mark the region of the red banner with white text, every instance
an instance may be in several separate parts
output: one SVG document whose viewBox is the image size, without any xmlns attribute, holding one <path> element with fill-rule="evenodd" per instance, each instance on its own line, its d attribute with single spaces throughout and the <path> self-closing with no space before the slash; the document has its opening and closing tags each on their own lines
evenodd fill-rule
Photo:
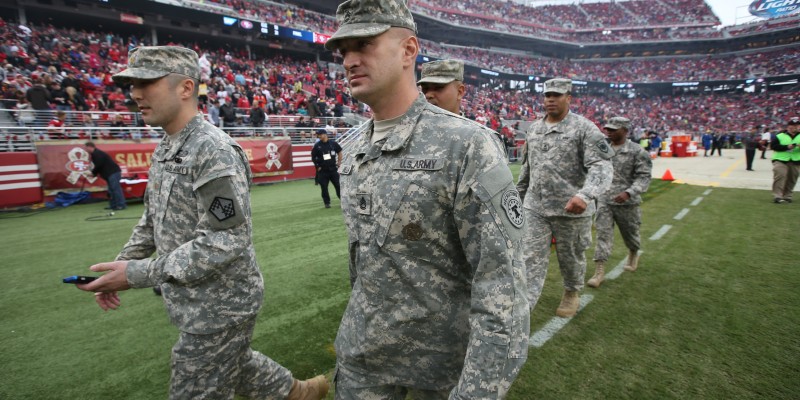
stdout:
<svg viewBox="0 0 800 400">
<path fill-rule="evenodd" d="M 82 141 L 73 141 L 41 142 L 37 143 L 38 160 L 44 194 L 49 196 L 61 191 L 85 190 L 90 191 L 101 191 L 106 189 L 106 182 L 100 178 L 91 176 L 92 165 L 90 156 L 84 147 Z M 260 177 L 292 174 L 293 170 L 291 141 L 287 138 L 251 139 L 237 139 L 246 154 L 255 177 Z M 121 167 L 123 179 L 146 179 L 152 160 L 152 154 L 158 143 L 155 139 L 151 141 L 144 140 L 138 143 L 114 140 L 95 141 L 97 148 L 107 153 Z"/>
</svg>

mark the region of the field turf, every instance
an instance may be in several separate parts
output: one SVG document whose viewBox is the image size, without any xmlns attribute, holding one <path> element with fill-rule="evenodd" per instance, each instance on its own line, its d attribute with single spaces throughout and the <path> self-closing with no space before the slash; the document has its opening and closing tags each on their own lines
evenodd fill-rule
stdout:
<svg viewBox="0 0 800 400">
<path fill-rule="evenodd" d="M 644 204 L 643 249 L 639 272 L 625 274 L 597 289 L 584 290 L 595 298 L 542 348 L 530 348 L 529 360 L 511 390 L 509 399 L 760 399 L 797 398 L 800 389 L 800 270 L 798 243 L 800 228 L 800 203 L 775 205 L 767 191 L 715 188 L 705 196 L 706 187 L 673 184 L 655 180 Z M 141 203 L 108 217 L 102 202 L 53 211 L 0 214 L 2 273 L 0 281 L 0 399 L 164 399 L 168 390 L 170 350 L 178 333 L 169 323 L 160 298 L 147 289 L 123 292 L 121 309 L 103 313 L 90 295 L 60 281 L 65 276 L 90 273 L 88 265 L 114 259 L 142 211 Z M 333 342 L 349 293 L 345 230 L 336 199 L 332 209 L 324 209 L 316 186 L 308 180 L 252 188 L 254 242 L 265 280 L 265 305 L 258 318 L 252 345 L 304 378 L 320 373 L 332 374 L 335 358 Z M 532 333 L 551 320 L 561 296 L 560 275 L 553 255 L 544 292 L 532 317 Z M 618 234 L 609 269 L 623 259 L 626 252 Z M 648 240 L 664 224 L 673 226 L 660 240 Z M 672 218 L 685 207 L 691 211 L 680 221 Z M 689 204 L 701 196 L 698 206 Z M 590 262 L 587 279 L 594 270 Z"/>
</svg>

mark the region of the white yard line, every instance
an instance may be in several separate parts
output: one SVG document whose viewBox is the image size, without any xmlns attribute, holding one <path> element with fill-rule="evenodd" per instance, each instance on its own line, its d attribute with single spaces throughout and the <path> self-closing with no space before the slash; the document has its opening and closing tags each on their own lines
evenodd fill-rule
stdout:
<svg viewBox="0 0 800 400">
<path fill-rule="evenodd" d="M 535 347 L 540 348 L 548 341 L 574 317 L 564 318 L 558 317 L 554 317 L 542 328 L 531 336 L 529 340 L 529 345 Z M 592 301 L 594 296 L 590 294 L 585 294 L 580 297 L 580 304 L 578 310 L 579 313 L 588 303 Z"/>
<path fill-rule="evenodd" d="M 687 208 L 685 208 L 679 212 L 674 218 L 676 220 L 680 220 L 684 218 L 689 212 L 690 210 Z"/>
<path fill-rule="evenodd" d="M 654 235 L 650 237 L 650 240 L 658 240 L 662 237 L 670 230 L 672 226 L 670 225 L 663 225 Z"/>
</svg>

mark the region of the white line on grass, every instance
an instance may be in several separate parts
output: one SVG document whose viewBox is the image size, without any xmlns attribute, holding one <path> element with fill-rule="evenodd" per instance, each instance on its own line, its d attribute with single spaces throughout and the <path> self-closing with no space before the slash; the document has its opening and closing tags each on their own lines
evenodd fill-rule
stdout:
<svg viewBox="0 0 800 400">
<path fill-rule="evenodd" d="M 615 268 L 606 274 L 605 275 L 605 279 L 609 280 L 613 280 L 620 276 L 624 271 L 624 266 L 626 265 L 627 257 L 621 260 L 615 267 Z M 640 255 L 644 252 L 640 250 L 638 253 Z"/>
<path fill-rule="evenodd" d="M 703 199 L 703 197 L 697 197 L 691 204 L 691 206 L 697 206 Z"/>
<path fill-rule="evenodd" d="M 670 225 L 663 225 L 654 235 L 650 237 L 650 240 L 658 240 L 662 237 L 670 230 L 672 226 Z"/>
<path fill-rule="evenodd" d="M 531 336 L 529 340 L 529 345 L 535 347 L 540 348 L 571 320 L 573 317 L 564 318 L 558 317 L 554 317 L 542 328 Z M 593 300 L 593 295 L 589 294 L 580 295 L 580 304 L 578 310 L 579 313 L 587 304 Z"/>
<path fill-rule="evenodd" d="M 712 189 L 707 189 L 703 194 L 704 196 L 708 196 L 712 191 Z"/>
<path fill-rule="evenodd" d="M 676 220 L 680 220 L 684 218 L 689 212 L 690 211 L 688 208 L 684 208 L 673 218 Z"/>
</svg>

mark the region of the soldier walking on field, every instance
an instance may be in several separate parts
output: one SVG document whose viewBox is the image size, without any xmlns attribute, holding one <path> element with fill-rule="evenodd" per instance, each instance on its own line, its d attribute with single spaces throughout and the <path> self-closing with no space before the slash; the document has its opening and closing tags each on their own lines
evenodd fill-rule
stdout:
<svg viewBox="0 0 800 400">
<path fill-rule="evenodd" d="M 564 293 L 555 315 L 562 317 L 574 316 L 579 306 L 579 291 L 583 290 L 586 266 L 585 251 L 591 243 L 591 225 L 597 199 L 609 189 L 613 175 L 611 160 L 613 151 L 595 124 L 569 110 L 572 86 L 571 80 L 558 78 L 546 81 L 544 85 L 544 104 L 547 116 L 533 123 L 526 135 L 528 156 L 522 166 L 517 187 L 523 199 L 523 206 L 529 226 L 524 239 L 525 264 L 527 269 L 529 302 L 533 308 L 541 294 L 549 263 L 551 239 L 556 238 L 556 252 L 563 281 Z"/>
<path fill-rule="evenodd" d="M 648 190 L 651 179 L 652 161 L 648 153 L 637 144 L 626 139 L 631 126 L 630 120 L 623 117 L 614 117 L 603 127 L 615 154 L 612 159 L 613 169 L 613 178 L 610 189 L 598 198 L 598 206 L 595 221 L 597 237 L 594 255 L 595 273 L 586 285 L 596 288 L 605 280 L 605 265 L 612 251 L 614 236 L 614 224 L 618 225 L 621 234 L 629 253 L 624 270 L 635 271 L 638 267 L 638 252 L 640 248 L 641 204 L 641 195 Z"/>
<path fill-rule="evenodd" d="M 408 393 L 416 399 L 503 399 L 527 358 L 530 310 L 525 295 L 525 276 L 519 248 L 525 222 L 518 194 L 504 156 L 487 128 L 428 103 L 415 84 L 415 61 L 420 49 L 414 20 L 404 0 L 350 0 L 339 5 L 337 12 L 338 29 L 325 45 L 340 52 L 352 95 L 374 111 L 364 135 L 347 152 L 340 167 L 342 195 L 341 203 L 349 238 L 351 296 L 341 322 L 335 344 L 337 359 L 335 399 L 404 399 Z"/>
<path fill-rule="evenodd" d="M 179 329 L 179 338 L 172 350 L 170 399 L 233 399 L 235 394 L 260 399 L 319 400 L 327 394 L 328 384 L 323 375 L 304 382 L 293 378 L 291 372 L 266 356 L 250 348 L 256 317 L 263 301 L 264 284 L 253 247 L 249 187 L 252 175 L 247 157 L 240 145 L 198 113 L 198 87 L 200 75 L 197 53 L 181 47 L 139 47 L 130 52 L 127 69 L 112 77 L 118 85 L 131 84 L 131 97 L 138 105 L 144 121 L 149 125 L 162 127 L 166 134 L 154 151 L 144 203 L 145 211 L 127 243 L 114 261 L 91 266 L 91 270 L 106 273 L 94 281 L 77 288 L 95 293 L 96 302 L 104 311 L 120 307 L 118 292 L 133 288 L 160 287 L 171 322 Z"/>
</svg>

